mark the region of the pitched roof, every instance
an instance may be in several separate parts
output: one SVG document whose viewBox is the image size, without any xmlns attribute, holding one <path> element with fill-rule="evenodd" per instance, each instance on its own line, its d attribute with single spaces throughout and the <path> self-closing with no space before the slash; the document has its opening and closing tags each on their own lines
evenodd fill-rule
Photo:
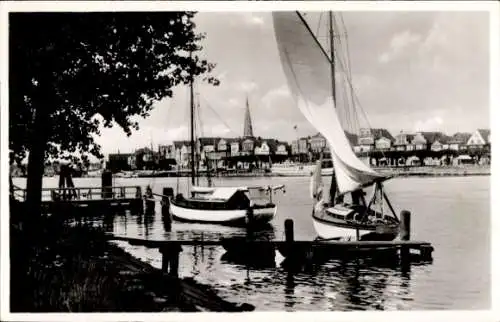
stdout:
<svg viewBox="0 0 500 322">
<path fill-rule="evenodd" d="M 183 146 L 190 146 L 190 141 L 184 140 L 181 140 L 177 141 L 173 141 L 173 143 L 175 147 L 175 148 L 179 148 Z"/>
<path fill-rule="evenodd" d="M 488 141 L 488 137 L 490 134 L 490 129 L 478 129 L 479 134 L 482 136 L 483 140 L 487 143 Z"/>
<path fill-rule="evenodd" d="M 352 146 L 356 146 L 358 142 L 358 135 L 345 131 L 344 131 L 346 136 L 348 140 L 351 145 Z"/>
<path fill-rule="evenodd" d="M 456 132 L 451 138 L 449 142 L 450 143 L 452 143 L 465 144 L 469 139 L 472 135 L 471 133 L 460 132 Z"/>
<path fill-rule="evenodd" d="M 392 141 L 396 140 L 395 139 L 387 129 L 379 128 L 373 128 L 375 129 L 371 129 L 371 132 L 374 137 L 374 139 L 378 139 L 382 137 L 384 137 L 389 139 Z"/>
<path fill-rule="evenodd" d="M 202 146 L 207 145 L 216 145 L 221 138 L 219 137 L 200 137 L 198 140 Z"/>
<path fill-rule="evenodd" d="M 452 140 L 451 139 L 451 138 L 441 132 L 418 132 L 422 134 L 427 141 L 427 142 L 431 144 L 435 142 L 435 141 L 439 141 L 441 143 L 447 143 Z"/>
<path fill-rule="evenodd" d="M 395 136 L 395 140 L 396 142 L 397 140 L 396 138 L 400 137 L 404 135 L 406 139 L 405 142 L 395 144 L 400 146 L 403 145 L 404 146 L 412 142 L 414 139 L 416 135 L 416 134 L 408 132 L 404 132 L 402 131 Z"/>
<path fill-rule="evenodd" d="M 148 147 L 143 147 L 145 148 L 140 148 L 135 151 L 134 154 L 148 153 L 156 154 L 157 152 L 152 150 Z"/>
</svg>

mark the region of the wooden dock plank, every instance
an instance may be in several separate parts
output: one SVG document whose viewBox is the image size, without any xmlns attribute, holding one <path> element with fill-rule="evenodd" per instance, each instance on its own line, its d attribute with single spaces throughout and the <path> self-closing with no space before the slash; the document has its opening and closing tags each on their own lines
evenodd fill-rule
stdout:
<svg viewBox="0 0 500 322">
<path fill-rule="evenodd" d="M 234 246 L 234 243 L 253 245 L 272 245 L 279 246 L 286 245 L 287 241 L 273 240 L 248 240 L 242 239 L 228 240 L 230 239 L 222 240 L 165 240 L 147 240 L 136 238 L 107 235 L 109 240 L 124 241 L 129 243 L 132 245 L 141 245 L 150 248 L 158 248 L 169 245 L 192 246 L 222 246 L 226 243 L 231 242 Z M 345 248 L 354 247 L 372 248 L 385 247 L 395 247 L 402 246 L 411 247 L 430 246 L 430 242 L 418 241 L 402 241 L 398 240 L 394 241 L 303 241 L 297 240 L 292 242 L 294 246 L 310 246 L 339 247 Z"/>
</svg>

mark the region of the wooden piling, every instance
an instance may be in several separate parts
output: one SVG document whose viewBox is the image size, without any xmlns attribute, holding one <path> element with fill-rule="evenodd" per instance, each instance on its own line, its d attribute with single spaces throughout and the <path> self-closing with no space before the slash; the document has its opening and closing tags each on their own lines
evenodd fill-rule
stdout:
<svg viewBox="0 0 500 322">
<path fill-rule="evenodd" d="M 180 252 L 182 252 L 182 246 L 178 244 L 167 244 L 159 249 L 159 250 L 162 255 L 162 272 L 164 275 L 168 275 L 172 277 L 178 277 L 179 261 Z"/>
<path fill-rule="evenodd" d="M 247 224 L 247 228 L 250 229 L 254 221 L 254 214 L 252 206 L 247 209 L 246 216 Z"/>
<path fill-rule="evenodd" d="M 172 221 L 171 215 L 169 210 L 170 206 L 170 200 L 173 196 L 173 189 L 169 187 L 164 187 L 162 193 L 163 194 L 161 204 L 162 205 L 161 209 L 162 217 L 164 225 L 170 226 Z"/>
<path fill-rule="evenodd" d="M 101 177 L 102 197 L 103 198 L 111 198 L 112 196 L 112 185 L 113 187 L 112 178 L 112 172 L 108 170 L 103 170 Z"/>
<path fill-rule="evenodd" d="M 285 238 L 286 242 L 292 244 L 294 240 L 294 223 L 292 219 L 286 219 L 284 224 L 285 228 Z"/>
<path fill-rule="evenodd" d="M 291 257 L 293 253 L 292 249 L 294 244 L 294 223 L 292 219 L 286 219 L 284 223 L 285 235 L 285 250 L 287 257 L 286 255 L 287 258 Z"/>
<path fill-rule="evenodd" d="M 434 249 L 432 246 L 428 245 L 424 245 L 420 247 L 420 253 L 422 260 L 427 261 L 433 260 L 432 259 L 432 253 Z"/>
<path fill-rule="evenodd" d="M 400 216 L 400 239 L 404 241 L 406 241 L 410 240 L 411 214 L 408 210 L 402 210 Z M 401 245 L 400 254 L 402 262 L 406 263 L 409 259 L 409 247 Z"/>
<path fill-rule="evenodd" d="M 410 239 L 411 231 L 410 233 L 411 225 L 411 213 L 406 210 L 402 210 L 400 216 L 400 239 L 405 241 L 410 240 Z"/>
<path fill-rule="evenodd" d="M 181 246 L 177 244 L 178 245 L 173 245 L 171 252 L 172 252 L 170 259 L 170 270 L 169 275 L 173 277 L 178 277 L 179 261 L 180 252 L 182 252 L 182 248 Z"/>
<path fill-rule="evenodd" d="M 161 269 L 163 274 L 166 275 L 168 274 L 170 261 L 169 261 L 168 257 L 169 253 L 167 247 L 161 247 L 159 250 L 162 255 L 162 267 Z"/>
</svg>

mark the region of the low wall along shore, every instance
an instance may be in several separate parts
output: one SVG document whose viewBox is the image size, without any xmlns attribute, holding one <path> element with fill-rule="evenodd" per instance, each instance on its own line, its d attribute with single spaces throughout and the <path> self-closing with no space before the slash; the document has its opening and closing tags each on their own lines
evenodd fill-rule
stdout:
<svg viewBox="0 0 500 322">
<path fill-rule="evenodd" d="M 404 167 L 373 167 L 377 171 L 386 174 L 403 177 L 408 176 L 464 176 L 487 175 L 491 175 L 491 170 L 490 165 L 471 165 L 469 166 L 426 166 Z M 281 174 L 272 173 L 272 171 L 265 171 L 258 169 L 253 171 L 227 171 L 214 173 L 210 176 L 215 177 L 253 177 L 294 176 L 309 176 L 310 174 L 303 173 L 295 174 L 292 173 L 288 174 Z M 190 176 L 190 172 L 185 171 L 181 172 L 173 171 L 162 171 L 145 174 L 135 171 L 131 171 L 132 175 L 128 176 L 124 176 L 119 174 L 115 174 L 115 177 L 137 178 L 138 177 L 186 177 Z M 84 177 L 101 177 L 101 173 L 94 173 L 91 175 L 84 175 Z M 199 175 L 206 176 L 203 172 Z M 14 175 L 11 177 L 18 177 Z"/>
</svg>

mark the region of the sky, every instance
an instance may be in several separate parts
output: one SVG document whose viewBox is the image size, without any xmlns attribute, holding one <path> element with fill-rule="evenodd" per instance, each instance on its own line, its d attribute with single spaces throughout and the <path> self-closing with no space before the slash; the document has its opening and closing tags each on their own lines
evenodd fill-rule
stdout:
<svg viewBox="0 0 500 322">
<path fill-rule="evenodd" d="M 353 12 L 342 12 L 347 32 L 353 86 L 371 127 L 387 129 L 394 135 L 402 131 L 442 131 L 450 135 L 456 132 L 472 132 L 479 128 L 489 128 L 489 16 L 487 12 L 379 12 Z M 301 114 L 290 95 L 282 69 L 274 36 L 271 12 L 232 12 L 228 13 L 200 12 L 195 19 L 197 31 L 205 33 L 202 56 L 217 65 L 213 73 L 222 82 L 217 88 L 207 84 L 197 84 L 196 90 L 200 102 L 201 136 L 237 137 L 242 135 L 245 103 L 248 96 L 255 136 L 267 137 L 290 141 L 298 137 L 317 133 Z M 119 127 L 104 129 L 97 142 L 101 144 L 104 153 L 132 152 L 139 147 L 170 143 L 174 140 L 189 139 L 189 114 L 188 87 L 175 87 L 173 98 L 157 102 L 149 118 L 140 120 L 140 130 L 127 137 Z M 312 29 L 318 25 L 318 15 L 309 14 Z"/>
</svg>

